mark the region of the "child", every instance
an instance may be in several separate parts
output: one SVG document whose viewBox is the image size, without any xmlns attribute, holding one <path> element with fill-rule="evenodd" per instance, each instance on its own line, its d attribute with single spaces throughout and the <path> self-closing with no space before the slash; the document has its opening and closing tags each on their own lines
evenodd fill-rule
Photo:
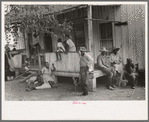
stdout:
<svg viewBox="0 0 149 122">
<path fill-rule="evenodd" d="M 27 58 L 24 64 L 25 75 L 28 75 L 29 73 L 29 69 L 30 71 L 29 67 L 30 68 L 29 58 Z"/>
<path fill-rule="evenodd" d="M 52 88 L 50 87 L 54 88 L 52 87 L 57 87 L 56 82 L 55 84 L 54 79 L 51 74 L 51 71 L 55 71 L 56 69 L 53 63 L 51 68 L 50 66 L 49 68 L 49 63 L 47 62 L 45 62 L 45 67 L 43 67 L 41 71 L 42 73 L 43 81 L 44 83 L 40 86 L 36 87 L 36 89 L 41 89 Z"/>
<path fill-rule="evenodd" d="M 36 87 L 41 86 L 44 84 L 42 75 L 41 71 L 38 71 L 37 74 L 35 81 L 34 78 L 36 77 L 33 77 L 28 80 L 27 85 L 26 91 L 30 91 L 36 89 Z"/>
<path fill-rule="evenodd" d="M 58 41 L 57 45 L 57 49 L 56 54 L 57 60 L 55 61 L 59 61 L 60 60 L 61 61 L 62 60 L 61 55 L 62 52 L 65 52 L 65 49 L 62 43 L 62 39 L 60 38 L 56 41 Z M 60 59 L 59 60 L 59 58 L 60 58 Z"/>
</svg>

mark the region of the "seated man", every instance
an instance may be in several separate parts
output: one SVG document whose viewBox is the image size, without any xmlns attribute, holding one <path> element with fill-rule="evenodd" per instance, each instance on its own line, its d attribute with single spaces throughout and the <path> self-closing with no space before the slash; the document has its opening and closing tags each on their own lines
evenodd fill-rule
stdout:
<svg viewBox="0 0 149 122">
<path fill-rule="evenodd" d="M 99 69 L 100 70 L 104 72 L 108 77 L 108 79 L 107 86 L 109 90 L 113 90 L 115 86 L 113 85 L 112 81 L 114 73 L 112 69 L 109 65 L 107 59 L 107 55 L 105 54 L 109 51 L 105 49 L 107 48 L 104 47 L 100 50 L 98 50 L 102 52 L 101 53 L 97 58 L 97 62 Z"/>
<path fill-rule="evenodd" d="M 120 49 L 121 48 L 114 48 L 110 56 L 111 69 L 112 67 L 113 69 L 115 74 L 114 81 L 115 79 L 115 83 L 118 87 L 120 81 L 120 77 L 122 74 L 122 68 L 123 70 L 122 65 L 122 59 L 119 53 L 118 53 Z"/>
<path fill-rule="evenodd" d="M 114 48 L 111 55 L 110 54 L 110 58 L 111 66 L 114 67 L 115 71 L 117 71 L 119 73 L 123 72 L 122 71 L 122 62 L 121 64 L 122 60 L 122 59 L 118 52 L 120 48 Z"/>
<path fill-rule="evenodd" d="M 132 59 L 128 58 L 127 60 L 127 64 L 125 66 L 124 70 L 124 74 L 125 78 L 129 81 L 127 82 L 130 83 L 132 89 L 135 89 L 135 83 L 136 77 L 138 74 L 136 72 L 136 68 L 132 61 Z"/>
</svg>

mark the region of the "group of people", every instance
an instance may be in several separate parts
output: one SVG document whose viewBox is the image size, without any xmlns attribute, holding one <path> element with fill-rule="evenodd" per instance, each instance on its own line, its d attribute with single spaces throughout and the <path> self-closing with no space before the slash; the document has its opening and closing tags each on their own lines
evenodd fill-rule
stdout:
<svg viewBox="0 0 149 122">
<path fill-rule="evenodd" d="M 55 61 L 61 61 L 62 60 L 61 53 L 66 53 L 67 55 L 67 52 L 72 51 L 76 51 L 76 47 L 74 43 L 71 39 L 71 38 L 67 33 L 65 36 L 65 40 L 63 43 L 61 38 L 58 38 L 57 43 L 58 41 L 57 46 L 56 56 L 57 60 Z"/>
<path fill-rule="evenodd" d="M 121 49 L 119 48 L 114 48 L 111 54 L 110 53 L 110 58 L 108 58 L 107 54 L 109 51 L 104 47 L 102 47 L 101 50 L 98 50 L 102 53 L 97 57 L 97 61 L 98 69 L 100 70 L 106 74 L 108 79 L 107 82 L 107 87 L 109 90 L 113 90 L 116 87 L 114 81 L 113 83 L 115 75 L 117 74 L 121 74 L 123 70 L 122 61 L 122 59 L 118 52 Z M 45 62 L 45 65 L 40 72 L 39 70 L 36 77 L 32 82 L 28 83 L 28 86 L 26 90 L 29 91 L 36 89 L 49 88 L 53 87 L 57 87 L 57 85 L 54 81 L 54 77 L 52 77 L 51 72 L 56 70 L 56 69 L 53 63 L 51 68 L 48 62 Z M 79 53 L 80 55 L 80 84 L 82 88 L 83 92 L 82 96 L 83 95 L 88 95 L 87 77 L 88 73 L 92 73 L 93 72 L 93 68 L 92 64 L 94 64 L 94 61 L 92 57 L 86 53 L 86 48 L 84 47 L 80 47 Z M 58 39 L 56 55 L 57 59 L 56 61 L 60 61 L 62 60 L 61 53 L 66 53 L 69 51 L 76 51 L 76 49 L 75 45 L 71 39 L 69 35 L 65 35 L 65 40 L 63 43 L 61 38 Z M 6 63 L 9 63 L 9 67 L 6 67 L 6 72 L 9 72 L 9 74 L 14 70 L 10 67 L 13 67 L 9 60 L 10 60 L 10 56 L 8 52 L 10 52 L 10 50 L 6 45 L 5 50 L 6 48 L 5 57 L 7 58 Z M 134 90 L 135 87 L 134 76 L 132 75 L 128 75 L 129 78 L 128 78 L 131 82 L 131 86 Z M 132 65 L 130 65 L 125 68 L 126 74 L 130 74 L 130 70 L 129 66 L 132 66 L 131 72 L 134 68 Z M 25 62 L 25 68 L 28 73 L 29 67 L 28 62 Z M 131 63 L 130 59 L 129 62 Z M 9 70 L 11 69 L 12 71 Z"/>
<path fill-rule="evenodd" d="M 45 66 L 41 69 L 43 70 L 37 72 L 37 76 L 33 77 L 28 80 L 27 81 L 27 86 L 26 90 L 29 91 L 37 89 L 42 89 L 49 88 L 53 87 L 51 88 L 56 88 L 57 86 L 57 85 L 54 81 L 54 77 L 51 73 L 51 71 L 55 71 L 56 69 L 53 63 L 52 66 L 53 67 L 50 67 L 48 62 L 45 62 Z"/>
<path fill-rule="evenodd" d="M 113 79 L 116 74 L 117 73 L 121 73 L 122 67 L 122 63 L 121 65 L 122 60 L 120 55 L 118 54 L 119 48 L 114 48 L 111 55 L 110 54 L 110 58 L 107 58 L 107 52 L 109 51 L 105 49 L 107 48 L 103 47 L 100 51 L 101 51 L 101 53 L 97 58 L 97 60 L 98 68 L 106 74 L 108 79 L 107 84 L 107 88 L 111 90 L 112 90 L 116 87 L 113 81 Z"/>
<path fill-rule="evenodd" d="M 108 79 L 107 82 L 107 87 L 109 90 L 113 90 L 116 86 L 115 83 L 115 77 L 117 77 L 117 73 L 119 77 L 119 81 L 121 76 L 125 75 L 127 80 L 128 80 L 130 84 L 132 89 L 135 89 L 135 77 L 136 79 L 135 67 L 130 58 L 126 60 L 128 61 L 127 62 L 126 67 L 125 65 L 123 69 L 122 60 L 122 59 L 119 53 L 120 48 L 114 48 L 112 52 L 109 57 L 107 54 L 109 51 L 104 47 L 103 46 L 101 50 L 98 50 L 102 53 L 97 57 L 97 61 L 98 69 L 105 73 Z M 94 60 L 85 52 L 86 50 L 85 48 L 81 48 L 80 51 L 81 51 L 80 64 L 80 74 L 81 84 L 83 92 L 82 96 L 83 95 L 87 95 L 88 94 L 87 83 L 87 79 L 86 81 L 87 76 L 87 72 L 91 72 L 89 63 Z M 122 74 L 123 70 L 125 72 Z"/>
</svg>

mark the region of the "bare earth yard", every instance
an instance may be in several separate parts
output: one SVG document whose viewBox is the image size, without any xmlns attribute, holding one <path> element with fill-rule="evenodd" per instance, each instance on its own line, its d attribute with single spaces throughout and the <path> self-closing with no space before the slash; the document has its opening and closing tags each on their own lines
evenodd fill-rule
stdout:
<svg viewBox="0 0 149 122">
<path fill-rule="evenodd" d="M 66 79 L 60 79 L 58 84 L 58 88 L 54 88 L 41 90 L 35 90 L 28 92 L 26 92 L 25 87 L 26 89 L 26 84 L 25 82 L 21 83 L 19 83 L 19 79 L 14 81 L 9 81 L 5 82 L 5 100 L 8 101 L 85 101 L 112 100 L 145 100 L 145 88 L 143 87 L 136 87 L 136 89 L 132 89 L 128 86 L 125 88 L 115 88 L 113 91 L 107 90 L 104 83 L 101 83 L 99 79 L 97 81 L 97 87 L 95 92 L 89 92 L 89 95 L 87 96 L 81 96 L 81 90 L 79 86 L 77 87 L 77 91 L 74 91 L 74 87 L 73 82 L 71 79 L 64 80 Z"/>
</svg>

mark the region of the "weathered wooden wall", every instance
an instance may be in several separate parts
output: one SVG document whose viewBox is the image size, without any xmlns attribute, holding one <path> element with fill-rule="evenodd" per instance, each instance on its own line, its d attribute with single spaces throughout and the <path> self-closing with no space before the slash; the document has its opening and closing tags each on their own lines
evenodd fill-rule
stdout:
<svg viewBox="0 0 149 122">
<path fill-rule="evenodd" d="M 139 63 L 139 69 L 145 69 L 145 5 L 141 5 L 133 4 L 135 5 L 131 5 L 111 6 L 103 6 L 105 7 L 99 6 L 93 6 L 93 18 L 95 19 L 112 20 L 124 22 L 127 21 L 128 23 L 128 25 L 115 26 L 114 22 L 113 25 L 113 32 L 114 30 L 113 37 L 113 46 L 115 47 L 119 47 L 121 48 L 120 53 L 122 56 L 124 64 L 126 63 L 126 59 L 129 57 L 131 57 L 132 58 L 134 63 Z M 93 20 L 93 31 L 94 49 L 95 64 L 96 62 L 97 56 L 100 54 L 99 50 L 101 47 L 100 34 L 99 23 L 103 22 L 105 21 L 97 21 Z"/>
<path fill-rule="evenodd" d="M 116 7 L 117 6 L 93 6 L 93 19 L 98 19 L 111 20 L 115 20 L 115 15 L 114 14 Z"/>
<path fill-rule="evenodd" d="M 80 63 L 79 65 L 80 58 L 78 53 L 76 52 L 77 53 L 73 52 L 75 53 L 70 53 L 66 54 L 62 53 L 62 61 L 60 61 L 56 62 L 56 54 L 54 53 L 46 53 L 45 55 L 45 59 L 48 63 L 49 61 L 49 63 L 51 67 L 53 62 L 54 63 L 57 71 L 70 72 L 79 72 L 80 70 Z M 87 54 L 92 55 L 90 52 Z"/>
<path fill-rule="evenodd" d="M 128 21 L 128 26 L 122 26 L 122 39 L 124 47 L 125 47 L 123 53 L 124 51 L 124 55 L 123 56 L 125 60 L 127 57 L 131 57 L 132 58 L 134 63 L 139 63 L 139 69 L 145 69 L 145 5 L 137 4 L 135 5 L 122 5 L 121 8 L 121 21 Z"/>
<path fill-rule="evenodd" d="M 106 20 L 120 21 L 120 6 L 93 6 L 93 19 L 103 19 L 101 20 L 93 20 L 93 36 L 94 44 L 94 48 L 93 53 L 94 51 L 94 59 L 96 64 L 97 62 L 97 58 L 98 56 L 101 52 L 99 50 L 101 47 L 101 42 L 100 38 L 101 40 L 100 29 L 100 23 L 104 23 L 108 22 Z M 115 27 L 113 31 L 115 31 L 115 33 L 113 33 L 113 38 L 114 38 L 113 42 L 113 46 L 120 47 L 121 45 L 121 27 Z M 114 27 L 114 22 L 113 25 Z M 120 52 L 121 54 L 121 49 Z"/>
</svg>

